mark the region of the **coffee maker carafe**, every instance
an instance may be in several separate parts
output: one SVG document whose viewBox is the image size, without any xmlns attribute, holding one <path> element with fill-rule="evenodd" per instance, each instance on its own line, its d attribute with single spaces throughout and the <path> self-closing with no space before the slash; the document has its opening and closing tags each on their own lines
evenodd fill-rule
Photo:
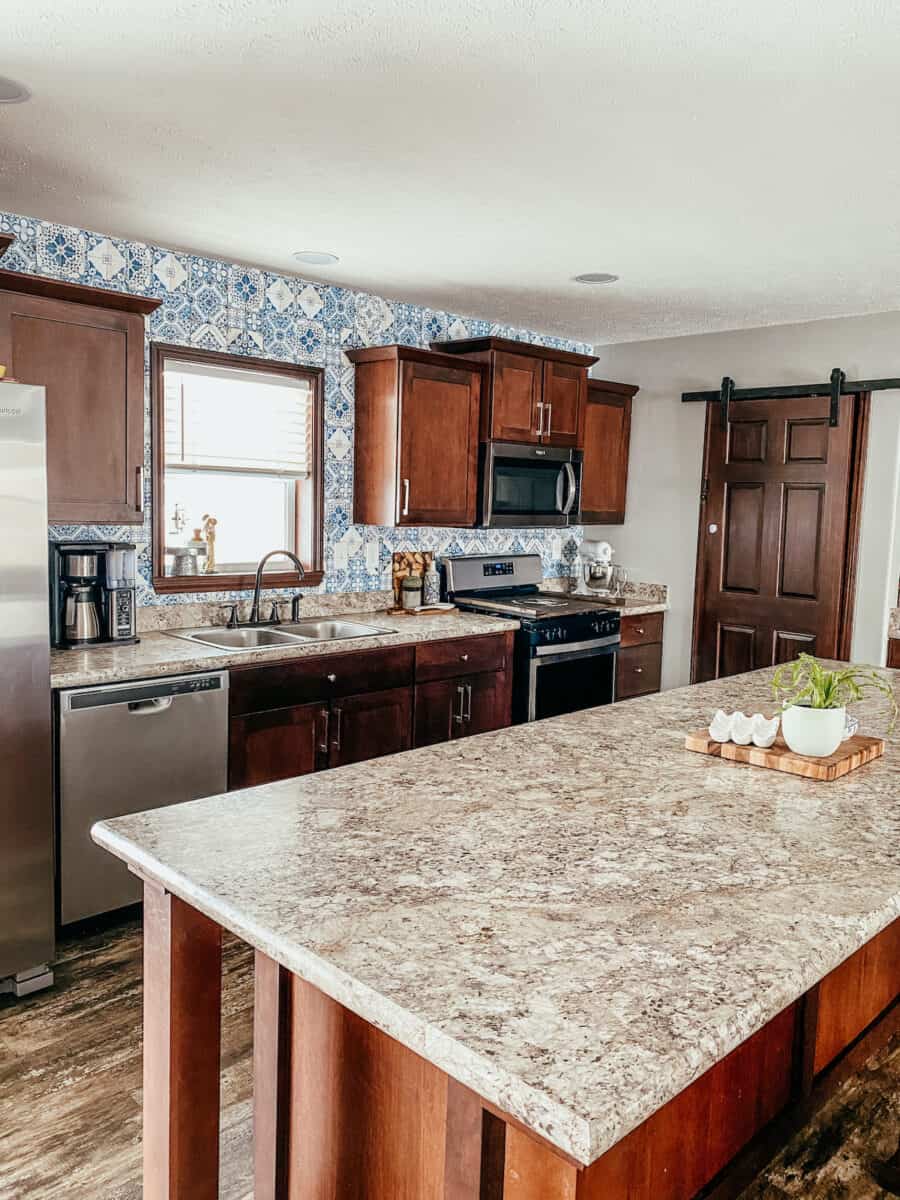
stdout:
<svg viewBox="0 0 900 1200">
<path fill-rule="evenodd" d="M 128 543 L 96 542 L 50 542 L 51 644 L 56 647 L 87 647 L 104 644 L 136 642 L 135 545 Z"/>
</svg>

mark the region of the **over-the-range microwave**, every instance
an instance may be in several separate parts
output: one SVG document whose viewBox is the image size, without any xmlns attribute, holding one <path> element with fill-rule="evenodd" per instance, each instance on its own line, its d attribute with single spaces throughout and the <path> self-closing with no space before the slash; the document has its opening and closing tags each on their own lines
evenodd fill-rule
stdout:
<svg viewBox="0 0 900 1200">
<path fill-rule="evenodd" d="M 492 527 L 544 527 L 577 524 L 580 516 L 583 452 L 575 449 L 491 441 L 481 446 L 481 492 L 480 525 Z"/>
</svg>

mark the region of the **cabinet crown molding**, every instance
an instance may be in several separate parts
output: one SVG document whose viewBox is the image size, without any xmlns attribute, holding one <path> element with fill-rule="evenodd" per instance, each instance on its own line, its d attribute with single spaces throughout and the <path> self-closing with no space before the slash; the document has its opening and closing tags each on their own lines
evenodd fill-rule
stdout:
<svg viewBox="0 0 900 1200">
<path fill-rule="evenodd" d="M 483 337 L 452 340 L 434 341 L 430 343 L 432 350 L 453 355 L 462 355 L 492 350 L 507 353 L 515 353 L 587 368 L 598 361 L 597 357 L 564 350 L 551 348 L 507 338 L 489 336 Z"/>
</svg>

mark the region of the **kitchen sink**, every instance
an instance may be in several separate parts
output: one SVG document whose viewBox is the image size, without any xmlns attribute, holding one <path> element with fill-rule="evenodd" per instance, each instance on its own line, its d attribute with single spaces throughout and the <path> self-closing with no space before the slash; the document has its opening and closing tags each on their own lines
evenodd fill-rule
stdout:
<svg viewBox="0 0 900 1200">
<path fill-rule="evenodd" d="M 182 632 L 171 631 L 171 636 L 221 649 L 238 650 L 251 650 L 275 648 L 301 643 L 310 639 L 299 635 L 268 628 L 255 627 L 231 629 L 220 627 Z"/>
<path fill-rule="evenodd" d="M 337 619 L 311 619 L 288 624 L 284 628 L 307 639 L 326 641 L 372 636 L 392 632 L 353 621 Z"/>
<path fill-rule="evenodd" d="M 169 631 L 171 636 L 224 650 L 241 651 L 276 649 L 316 641 L 331 641 L 372 636 L 390 631 L 352 621 L 328 619 L 316 620 L 310 619 L 273 628 L 269 627 L 242 627 L 230 629 L 226 627 L 215 627 L 184 631 Z"/>
</svg>

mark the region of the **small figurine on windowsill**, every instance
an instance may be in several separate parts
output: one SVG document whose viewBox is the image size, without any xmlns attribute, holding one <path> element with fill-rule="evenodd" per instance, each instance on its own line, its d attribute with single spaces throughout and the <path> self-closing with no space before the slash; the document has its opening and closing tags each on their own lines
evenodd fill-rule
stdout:
<svg viewBox="0 0 900 1200">
<path fill-rule="evenodd" d="M 215 517 L 209 514 L 203 514 L 203 523 L 202 527 L 203 533 L 207 546 L 207 559 L 205 567 L 205 573 L 214 573 L 216 569 L 215 551 L 216 529 L 218 522 Z"/>
</svg>

